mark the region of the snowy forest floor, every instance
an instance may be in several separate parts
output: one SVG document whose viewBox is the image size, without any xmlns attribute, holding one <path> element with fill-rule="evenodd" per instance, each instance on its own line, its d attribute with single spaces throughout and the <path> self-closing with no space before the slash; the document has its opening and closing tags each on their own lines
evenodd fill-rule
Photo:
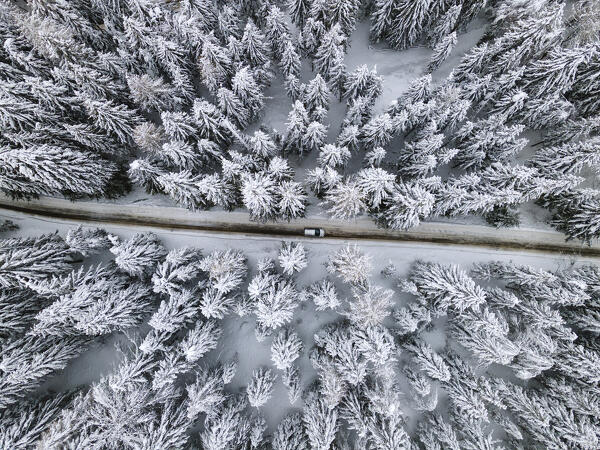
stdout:
<svg viewBox="0 0 600 450">
<path fill-rule="evenodd" d="M 380 242 L 373 240 L 355 241 L 361 251 L 372 257 L 372 281 L 377 285 L 394 290 L 394 307 L 401 307 L 406 304 L 410 296 L 398 290 L 393 279 L 382 276 L 381 271 L 392 262 L 400 277 L 406 276 L 415 259 L 445 264 L 458 264 L 467 271 L 474 263 L 496 261 L 526 265 L 553 271 L 587 263 L 598 264 L 599 257 L 569 256 L 537 252 L 458 245 L 447 245 L 413 242 Z M 280 237 L 255 236 L 241 233 L 224 233 L 175 229 L 170 230 L 141 226 L 89 222 L 81 225 L 86 228 L 99 226 L 125 240 L 139 232 L 154 231 L 168 250 L 188 246 L 200 248 L 205 255 L 214 250 L 235 249 L 242 250 L 247 258 L 251 278 L 259 259 L 267 257 L 276 258 L 282 242 Z M 253 320 L 236 316 L 223 320 L 224 333 L 218 347 L 206 357 L 205 362 L 230 360 L 236 353 L 240 365 L 230 389 L 243 389 L 254 368 L 271 365 L 269 344 L 256 341 Z M 40 391 L 59 391 L 93 383 L 111 371 L 120 356 L 114 349 L 114 344 L 127 340 L 123 335 L 114 334 L 105 338 L 41 386 Z M 348 240 L 328 238 L 318 240 L 294 236 L 293 241 L 303 242 L 310 264 L 296 278 L 299 289 L 324 278 L 327 274 L 325 267 L 328 256 L 347 244 Z M 9 219 L 19 226 L 18 230 L 7 233 L 3 237 L 32 236 L 58 231 L 61 236 L 78 224 L 70 220 L 37 217 L 17 212 L 0 211 L 0 219 Z M 312 342 L 312 335 L 324 325 L 339 317 L 331 311 L 316 311 L 314 305 L 306 302 L 295 315 L 293 324 L 304 342 Z M 273 397 L 264 411 L 270 433 L 291 407 L 284 386 L 278 381 Z M 306 351 L 299 362 L 304 386 L 308 384 L 316 375 Z M 435 349 L 443 347 L 446 338 L 443 330 L 436 328 L 426 333 L 426 339 Z M 339 291 L 342 297 L 350 294 L 342 287 Z"/>
<path fill-rule="evenodd" d="M 352 221 L 329 219 L 316 214 L 290 222 L 273 222 L 261 223 L 250 221 L 246 211 L 229 212 L 217 210 L 194 212 L 179 207 L 137 204 L 129 205 L 99 202 L 73 202 L 63 199 L 45 197 L 30 201 L 15 201 L 0 194 L 0 215 L 13 216 L 18 211 L 52 220 L 59 218 L 71 220 L 74 227 L 81 221 L 98 222 L 106 224 L 143 225 L 156 228 L 234 232 L 293 237 L 303 235 L 304 228 L 323 228 L 329 237 L 352 239 L 380 239 L 396 241 L 412 241 L 449 244 L 460 244 L 574 254 L 600 256 L 600 242 L 594 241 L 590 246 L 577 240 L 565 241 L 565 235 L 551 229 L 522 226 L 518 228 L 497 228 L 480 224 L 447 222 L 427 222 L 407 231 L 402 231 L 379 228 L 369 217 L 361 217 Z"/>
</svg>

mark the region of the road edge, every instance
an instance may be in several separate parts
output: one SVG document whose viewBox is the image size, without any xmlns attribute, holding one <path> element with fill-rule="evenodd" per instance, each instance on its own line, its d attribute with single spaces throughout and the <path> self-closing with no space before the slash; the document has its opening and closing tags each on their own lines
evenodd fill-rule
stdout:
<svg viewBox="0 0 600 450">
<path fill-rule="evenodd" d="M 290 222 L 274 222 L 260 223 L 250 221 L 247 212 L 202 211 L 194 212 L 178 207 L 107 203 L 90 201 L 77 202 L 51 197 L 42 197 L 31 201 L 15 200 L 0 194 L 0 209 L 19 212 L 31 215 L 81 221 L 143 226 L 162 228 L 244 233 L 286 237 L 303 235 L 304 228 L 325 228 L 327 237 L 352 240 L 357 239 L 428 242 L 433 243 L 479 246 L 591 256 L 600 256 L 600 243 L 584 244 L 578 241 L 566 241 L 564 235 L 556 231 L 519 228 L 497 229 L 493 227 L 442 222 L 427 222 L 407 231 L 394 230 L 379 228 L 369 217 L 362 217 L 350 222 L 346 222 L 315 216 L 300 219 Z"/>
</svg>

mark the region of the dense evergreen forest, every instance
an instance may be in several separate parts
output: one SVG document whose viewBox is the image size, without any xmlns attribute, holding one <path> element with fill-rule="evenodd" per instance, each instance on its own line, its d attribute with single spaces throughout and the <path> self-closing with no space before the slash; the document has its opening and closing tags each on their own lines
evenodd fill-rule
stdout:
<svg viewBox="0 0 600 450">
<path fill-rule="evenodd" d="M 549 271 L 508 262 L 493 261 L 468 267 L 421 261 L 413 262 L 406 277 L 400 274 L 393 261 L 375 278 L 372 256 L 353 246 L 340 246 L 326 259 L 326 276 L 304 286 L 298 281 L 311 259 L 302 243 L 283 242 L 275 258 L 260 256 L 251 267 L 243 251 L 228 249 L 205 252 L 193 247 L 166 249 L 155 234 L 139 233 L 126 240 L 97 228 L 71 229 L 64 238 L 56 234 L 0 240 L 0 447 L 4 449 L 177 448 L 228 449 L 403 449 L 598 448 L 600 432 L 600 399 L 599 395 L 600 271 L 594 264 Z M 70 390 L 48 391 L 43 384 L 110 334 L 138 329 L 122 347 L 115 366 L 91 385 Z M 249 361 L 238 370 L 238 352 L 230 359 L 222 356 L 245 324 L 252 324 L 253 333 L 242 341 L 241 351 L 250 352 Z M 270 351 L 270 364 L 257 367 L 251 353 L 259 354 L 261 347 Z M 284 412 L 280 419 L 272 410 Z"/>
<path fill-rule="evenodd" d="M 292 220 L 305 214 L 308 203 L 319 204 L 331 217 L 349 219 L 368 213 L 380 226 L 406 230 L 423 220 L 444 216 L 483 215 L 493 226 L 519 225 L 519 207 L 534 202 L 551 212 L 550 223 L 569 237 L 588 241 L 600 235 L 600 196 L 594 186 L 598 167 L 598 139 L 600 103 L 600 10 L 597 1 L 443 0 L 291 0 L 282 3 L 265 0 L 214 1 L 210 0 L 31 0 L 24 4 L 3 0 L 0 7 L 0 150 L 0 190 L 14 198 L 61 194 L 70 198 L 119 196 L 139 185 L 152 194 L 166 194 L 177 204 L 193 210 L 246 208 L 252 220 Z M 413 46 L 430 46 L 432 59 L 423 74 L 412 80 L 409 89 L 381 111 L 373 111 L 385 80 L 366 64 L 348 71 L 343 61 L 356 26 L 368 21 L 372 43 L 401 51 Z M 481 40 L 460 59 L 447 79 L 433 84 L 431 75 L 444 62 L 473 20 L 486 21 L 486 30 Z M 289 96 L 290 110 L 285 131 L 261 122 L 267 88 L 280 84 Z M 340 100 L 347 105 L 340 129 L 329 130 L 328 106 Z M 298 160 L 317 153 L 313 168 L 295 175 Z"/>
</svg>

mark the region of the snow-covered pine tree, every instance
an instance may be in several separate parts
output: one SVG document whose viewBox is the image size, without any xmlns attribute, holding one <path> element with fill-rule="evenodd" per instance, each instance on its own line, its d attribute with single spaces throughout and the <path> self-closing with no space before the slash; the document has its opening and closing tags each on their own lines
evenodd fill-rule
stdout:
<svg viewBox="0 0 600 450">
<path fill-rule="evenodd" d="M 304 91 L 305 85 L 300 83 L 300 81 L 296 75 L 290 74 L 285 78 L 284 85 L 287 94 L 290 99 L 294 102 L 298 100 L 304 95 Z"/>
<path fill-rule="evenodd" d="M 300 55 L 297 53 L 296 47 L 291 39 L 287 39 L 282 45 L 281 55 L 279 59 L 279 66 L 283 74 L 286 79 L 291 75 L 295 76 L 295 77 L 299 76 L 301 65 Z"/>
<path fill-rule="evenodd" d="M 272 396 L 274 383 L 276 376 L 270 369 L 260 368 L 253 371 L 251 380 L 247 387 L 247 394 L 249 402 L 252 407 L 258 408 L 267 403 Z"/>
<path fill-rule="evenodd" d="M 376 67 L 370 70 L 367 65 L 361 65 L 347 75 L 344 84 L 344 97 L 346 98 L 355 99 L 362 96 L 369 98 L 374 101 L 381 95 L 382 91 L 383 78 L 377 74 Z"/>
<path fill-rule="evenodd" d="M 484 290 L 480 287 L 461 269 L 457 265 L 445 266 L 440 264 L 417 261 L 413 266 L 409 279 L 414 285 L 417 293 L 429 303 L 431 310 L 437 314 L 445 314 L 449 308 L 456 311 L 464 311 L 468 309 L 477 309 L 480 305 L 485 303 L 486 296 Z"/>
<path fill-rule="evenodd" d="M 189 138 L 194 138 L 196 130 L 190 115 L 184 112 L 175 112 L 165 111 L 161 113 L 161 119 L 165 132 L 171 139 L 176 140 L 184 141 Z"/>
<path fill-rule="evenodd" d="M 201 168 L 202 164 L 195 149 L 192 145 L 183 140 L 174 140 L 163 144 L 161 150 L 157 154 L 157 158 L 168 167 L 176 170 L 183 171 L 197 172 Z"/>
<path fill-rule="evenodd" d="M 143 122 L 135 127 L 133 131 L 133 139 L 136 145 L 147 154 L 152 155 L 160 151 L 165 140 L 165 131 L 163 127 L 150 122 Z"/>
<path fill-rule="evenodd" d="M 317 74 L 308 84 L 304 93 L 303 103 L 307 109 L 310 115 L 319 108 L 324 108 L 328 110 L 331 93 L 325 81 L 321 75 Z"/>
<path fill-rule="evenodd" d="M 114 273 L 111 279 L 105 278 L 100 278 L 88 284 L 83 284 L 75 288 L 72 293 L 63 296 L 41 311 L 36 317 L 36 323 L 30 333 L 35 335 L 64 337 L 74 335 L 102 336 L 115 331 L 123 331 L 139 326 L 144 318 L 151 310 L 153 298 L 149 286 L 139 282 L 133 282 L 126 277 Z"/>
<path fill-rule="evenodd" d="M 327 213 L 333 217 L 345 220 L 350 220 L 355 218 L 362 213 L 366 211 L 367 207 L 364 193 L 360 188 L 355 179 L 351 178 L 340 182 L 328 190 L 325 195 L 323 206 L 327 209 Z"/>
<path fill-rule="evenodd" d="M 268 40 L 274 56 L 276 60 L 281 59 L 286 45 L 291 42 L 291 34 L 288 26 L 285 20 L 286 19 L 284 14 L 279 7 L 274 5 L 270 7 L 266 20 L 266 39 Z"/>
<path fill-rule="evenodd" d="M 195 99 L 192 110 L 195 123 L 197 127 L 197 135 L 201 138 L 209 139 L 218 144 L 228 144 L 230 141 L 230 132 L 225 127 L 223 123 L 223 117 L 218 110 L 215 105 L 205 100 Z"/>
<path fill-rule="evenodd" d="M 62 123 L 61 125 L 66 133 L 66 135 L 59 131 L 60 137 L 57 136 L 57 140 L 71 139 L 83 146 L 86 150 L 90 150 L 95 153 L 104 158 L 113 160 L 117 162 L 123 161 L 129 158 L 130 150 L 129 146 L 120 146 L 117 141 L 99 130 L 93 125 L 83 123 L 77 124 Z M 144 122 L 134 128 L 133 140 L 136 145 L 143 149 L 151 145 L 151 142 L 158 137 L 153 131 L 149 130 L 150 135 L 145 140 L 141 140 L 138 128 L 143 127 Z M 37 129 L 29 134 L 32 138 L 38 135 L 38 130 L 42 132 L 42 129 Z M 55 134 L 57 130 L 47 129 L 43 132 L 47 132 L 51 135 Z M 31 140 L 31 144 L 35 143 Z M 21 145 L 25 146 L 25 142 Z"/>
<path fill-rule="evenodd" d="M 253 73 L 249 67 L 243 67 L 238 70 L 232 79 L 232 92 L 241 100 L 245 107 L 249 110 L 250 118 L 256 118 L 258 114 L 264 107 L 264 96 L 257 82 Z"/>
<path fill-rule="evenodd" d="M 252 67 L 262 66 L 269 61 L 268 57 L 269 51 L 266 37 L 259 29 L 253 21 L 249 20 L 245 27 L 241 42 L 244 56 Z"/>
<path fill-rule="evenodd" d="M 380 168 L 375 168 L 372 167 L 360 170 L 357 174 L 357 181 L 366 198 L 366 202 L 370 211 L 374 211 L 379 210 L 383 202 L 390 197 L 395 188 L 394 184 L 395 176 L 392 174 Z"/>
<path fill-rule="evenodd" d="M 427 67 L 427 71 L 430 72 L 437 70 L 448 57 L 456 45 L 457 41 L 457 35 L 455 31 L 446 36 L 433 48 L 433 52 L 429 63 Z"/>
<path fill-rule="evenodd" d="M 360 128 L 356 125 L 348 125 L 343 127 L 338 136 L 336 140 L 336 144 L 341 147 L 347 147 L 351 152 L 355 152 L 359 149 L 360 139 Z"/>
<path fill-rule="evenodd" d="M 325 143 L 327 135 L 327 127 L 321 123 L 317 121 L 312 121 L 308 124 L 303 140 L 303 148 L 304 146 L 308 152 L 312 151 L 314 149 L 321 148 Z"/>
<path fill-rule="evenodd" d="M 362 142 L 365 146 L 365 148 L 371 150 L 378 147 L 385 147 L 391 140 L 396 128 L 393 120 L 387 112 L 374 117 L 370 120 L 360 129 L 361 139 Z"/>
<path fill-rule="evenodd" d="M 203 369 L 197 373 L 195 382 L 187 387 L 187 391 L 189 402 L 187 409 L 187 416 L 193 419 L 203 413 L 210 417 L 215 416 L 219 407 L 223 404 L 226 398 L 223 379 L 218 370 L 211 370 Z"/>
<path fill-rule="evenodd" d="M 22 334 L 29 329 L 31 325 L 35 322 L 35 317 L 39 311 L 45 307 L 51 300 L 44 296 L 40 296 L 28 289 L 3 289 L 0 293 L 0 339 L 5 339 L 11 336 L 17 336 Z"/>
<path fill-rule="evenodd" d="M 205 421 L 205 430 L 201 433 L 200 438 L 203 448 L 210 450 L 216 450 L 229 447 L 234 448 L 243 447 L 249 445 L 249 436 L 251 429 L 251 423 L 249 417 L 242 412 L 246 407 L 248 402 L 246 397 L 237 396 L 227 400 L 225 404 L 218 410 L 216 416 L 212 417 Z"/>
<path fill-rule="evenodd" d="M 340 55 L 343 56 L 346 39 L 339 24 L 335 24 L 332 28 L 325 33 L 320 40 L 315 55 L 314 63 L 317 70 L 327 81 L 332 77 L 332 70 L 335 65 L 339 64 Z"/>
<path fill-rule="evenodd" d="M 81 225 L 74 229 L 70 229 L 65 237 L 65 241 L 70 248 L 86 257 L 111 247 L 117 238 L 113 235 L 111 235 L 101 228 L 94 228 L 84 229 Z"/>
<path fill-rule="evenodd" d="M 60 415 L 61 409 L 69 406 L 71 395 L 70 393 L 60 393 L 54 396 L 47 396 L 39 397 L 20 402 L 9 409 L 3 410 L 0 414 L 0 443 L 7 448 L 24 448 L 36 446 L 39 442 L 40 437 Z"/>
<path fill-rule="evenodd" d="M 279 198 L 278 207 L 278 213 L 281 218 L 289 221 L 297 218 L 304 217 L 308 201 L 308 197 L 301 183 L 293 181 L 282 181 L 277 187 L 277 194 Z"/>
<path fill-rule="evenodd" d="M 455 29 L 464 6 L 463 4 L 455 4 L 457 5 L 450 6 L 436 22 L 428 34 L 428 39 L 432 47 L 436 46 L 445 38 L 455 30 Z M 474 1 L 478 3 L 478 0 Z"/>
<path fill-rule="evenodd" d="M 200 266 L 201 250 L 189 247 L 185 247 L 180 249 L 175 249 L 168 252 L 163 262 L 158 265 L 152 277 L 153 290 L 158 293 L 171 294 L 169 293 L 180 291 L 185 283 L 197 277 Z"/>
<path fill-rule="evenodd" d="M 544 148 L 535 153 L 531 161 L 532 166 L 537 168 L 543 173 L 550 174 L 557 172 L 564 174 L 579 174 L 586 166 L 596 171 L 600 170 L 600 159 L 598 159 L 598 150 L 600 147 L 600 139 L 596 138 L 586 141 L 580 141 L 572 143 L 567 143 L 557 146 Z"/>
<path fill-rule="evenodd" d="M 110 250 L 115 256 L 115 262 L 119 268 L 130 275 L 142 278 L 149 276 L 153 273 L 156 267 L 167 254 L 158 237 L 152 233 L 149 232 L 145 233 L 137 233 L 130 239 L 114 245 Z"/>
<path fill-rule="evenodd" d="M 398 0 L 393 10 L 394 16 L 388 33 L 388 41 L 395 49 L 405 49 L 414 45 L 421 37 L 428 22 L 430 9 L 433 3 L 442 3 L 437 0 Z"/>
<path fill-rule="evenodd" d="M 308 17 L 298 38 L 299 46 L 303 55 L 306 56 L 314 57 L 315 53 L 318 49 L 326 32 L 325 26 L 322 22 L 317 20 L 312 17 Z"/>
<path fill-rule="evenodd" d="M 579 117 L 575 119 L 569 119 L 559 126 L 549 130 L 545 142 L 548 142 L 554 145 L 558 145 L 572 141 L 576 141 L 597 135 L 600 131 L 600 115 L 596 115 L 588 118 L 584 117 Z"/>
<path fill-rule="evenodd" d="M 325 144 L 320 150 L 318 160 L 318 164 L 322 167 L 342 168 L 346 166 L 351 156 L 350 151 L 345 147 L 340 147 L 336 145 L 332 144 Z"/>
<path fill-rule="evenodd" d="M 449 367 L 441 356 L 433 350 L 432 346 L 421 340 L 405 347 L 413 356 L 414 359 L 420 370 L 424 372 L 432 379 L 444 382 L 450 380 L 451 374 Z"/>
<path fill-rule="evenodd" d="M 576 238 L 588 243 L 600 235 L 600 196 L 596 190 L 587 188 L 588 189 L 572 189 L 555 196 L 550 196 L 543 198 L 541 202 L 542 206 L 550 209 L 554 212 L 550 223 L 559 230 L 563 232 L 571 239 Z"/>
<path fill-rule="evenodd" d="M 341 102 L 344 97 L 345 93 L 345 87 L 348 76 L 346 66 L 344 62 L 344 56 L 342 53 L 338 53 L 333 59 L 329 74 L 329 80 L 328 80 L 333 92 L 337 93 L 340 101 Z"/>
<path fill-rule="evenodd" d="M 302 420 L 302 415 L 299 413 L 284 416 L 273 435 L 271 443 L 273 450 L 289 450 L 296 449 L 298 450 L 307 448 L 308 444 L 307 436 L 306 436 Z"/>
<path fill-rule="evenodd" d="M 247 273 L 246 258 L 242 252 L 230 250 L 223 251 L 215 250 L 201 261 L 201 269 L 208 273 L 209 279 L 212 287 L 225 294 L 232 292 L 239 287 L 245 278 Z"/>
<path fill-rule="evenodd" d="M 370 39 L 375 42 L 379 42 L 383 39 L 387 39 L 388 35 L 391 30 L 391 26 L 400 1 L 398 0 L 375 0 L 373 4 L 371 16 Z"/>
<path fill-rule="evenodd" d="M 303 348 L 303 344 L 301 339 L 294 331 L 284 328 L 275 337 L 271 345 L 271 358 L 276 368 L 280 370 L 285 370 L 289 369 L 294 361 L 299 358 Z"/>
<path fill-rule="evenodd" d="M 347 245 L 328 258 L 327 271 L 331 273 L 335 273 L 344 281 L 351 284 L 359 286 L 364 285 L 370 275 L 372 267 L 371 257 L 361 252 L 357 246 L 353 246 Z"/>
<path fill-rule="evenodd" d="M 179 172 L 170 172 L 159 175 L 156 180 L 156 184 L 159 186 L 161 191 L 168 195 L 178 204 L 191 210 L 194 210 L 206 208 L 209 204 L 208 200 L 200 188 L 201 177 L 193 175 L 190 171 L 186 170 Z"/>
<path fill-rule="evenodd" d="M 386 157 L 387 153 L 385 149 L 381 147 L 376 147 L 366 153 L 363 161 L 364 165 L 373 167 L 377 167 L 381 166 L 383 162 Z"/>
<path fill-rule="evenodd" d="M 307 263 L 306 252 L 302 244 L 294 242 L 283 242 L 279 253 L 278 260 L 284 274 L 291 276 L 307 267 L 308 261 Z"/>
<path fill-rule="evenodd" d="M 82 99 L 86 114 L 92 119 L 97 127 L 109 133 L 124 144 L 129 144 L 132 142 L 133 130 L 140 122 L 140 118 L 137 112 L 122 104 L 116 104 L 110 100 L 106 101 L 89 98 L 84 96 Z"/>
<path fill-rule="evenodd" d="M 54 194 L 59 193 L 70 197 L 91 196 L 103 196 L 112 195 L 124 190 L 124 186 L 118 184 L 117 176 L 119 172 L 117 165 L 109 161 L 65 147 L 60 147 L 43 144 L 37 146 L 16 149 L 6 148 L 1 152 L 0 156 L 4 169 L 0 175 L 0 188 L 9 195 L 30 197 L 42 194 Z"/>
<path fill-rule="evenodd" d="M 305 107 L 301 101 L 296 100 L 291 111 L 288 115 L 287 130 L 284 142 L 284 150 L 295 150 L 302 156 L 304 152 L 303 139 L 304 141 L 304 135 L 310 122 L 308 113 Z"/>
<path fill-rule="evenodd" d="M 215 39 L 205 39 L 202 49 L 201 56 L 198 63 L 203 81 L 211 92 L 216 92 L 221 85 L 233 74 L 233 67 L 231 59 L 226 49 L 220 46 Z"/>
<path fill-rule="evenodd" d="M 89 342 L 89 338 L 75 337 L 60 338 L 26 335 L 5 341 L 2 345 L 2 357 L 0 361 L 1 372 L 0 377 L 0 409 L 4 409 L 18 402 L 22 398 L 38 389 L 42 382 L 50 375 L 58 370 L 64 369 L 71 360 L 77 357 L 87 349 Z"/>
<path fill-rule="evenodd" d="M 287 0 L 286 3 L 291 19 L 294 24 L 298 26 L 298 28 L 302 29 L 307 16 L 310 9 L 310 0 Z"/>
<path fill-rule="evenodd" d="M 44 235 L 34 238 L 16 238 L 0 240 L 0 285 L 4 288 L 20 288 L 25 287 L 32 283 L 43 281 L 53 276 L 64 275 L 72 269 L 73 257 L 73 251 L 68 245 L 57 233 Z"/>
<path fill-rule="evenodd" d="M 199 313 L 199 296 L 196 291 L 182 288 L 178 280 L 170 279 L 171 285 L 178 284 L 177 289 L 174 288 L 170 290 L 168 299 L 162 301 L 148 322 L 152 329 L 145 337 L 139 347 L 141 352 L 151 354 L 159 350 L 164 351 L 168 343 L 168 339 L 188 324 L 192 323 L 197 317 Z M 154 287 L 156 293 L 157 287 L 164 292 L 161 285 L 155 282 Z"/>
<path fill-rule="evenodd" d="M 338 413 L 336 408 L 329 408 L 323 398 L 316 392 L 311 392 L 307 397 L 303 411 L 303 421 L 306 432 L 311 448 L 322 450 L 329 449 L 335 438 L 339 428 L 338 419 Z"/>
<path fill-rule="evenodd" d="M 454 159 L 459 166 L 465 168 L 479 168 L 492 162 L 504 162 L 516 155 L 525 147 L 528 142 L 526 138 L 519 138 L 525 127 L 521 125 L 507 125 L 502 117 L 493 116 L 476 122 L 467 122 L 453 135 L 452 147 L 459 150 Z"/>
<path fill-rule="evenodd" d="M 295 404 L 301 396 L 302 392 L 302 385 L 301 381 L 300 368 L 296 365 L 292 365 L 283 371 L 282 378 L 282 383 L 286 389 L 288 394 L 288 398 L 291 404 Z"/>
<path fill-rule="evenodd" d="M 422 327 L 428 325 L 431 321 L 431 315 L 429 310 L 425 307 L 417 303 L 411 303 L 406 307 L 401 308 L 394 311 L 393 316 L 396 324 L 399 329 L 398 333 L 402 336 L 418 332 Z"/>
<path fill-rule="evenodd" d="M 391 308 L 395 302 L 392 301 L 393 291 L 369 284 L 365 288 L 353 288 L 353 300 L 349 301 L 345 314 L 352 323 L 363 329 L 367 329 L 381 324 L 391 313 Z"/>
<path fill-rule="evenodd" d="M 226 40 L 231 36 L 237 38 L 241 37 L 240 19 L 241 19 L 237 4 L 232 5 L 224 5 L 218 10 L 217 19 L 217 27 L 222 38 Z"/>
<path fill-rule="evenodd" d="M 328 21 L 330 25 L 333 24 L 339 23 L 343 32 L 346 36 L 350 36 L 355 29 L 361 6 L 361 2 L 358 0 L 334 0 L 327 2 L 329 10 L 328 11 Z"/>
<path fill-rule="evenodd" d="M 483 307 L 478 311 L 467 311 L 459 315 L 453 323 L 451 332 L 458 342 L 474 354 L 480 364 L 485 365 L 495 363 L 508 365 L 520 351 L 519 345 L 512 342 L 508 337 L 509 325 L 504 317 L 491 311 L 487 307 Z"/>
<path fill-rule="evenodd" d="M 254 301 L 254 312 L 257 317 L 257 332 L 262 332 L 267 333 L 291 322 L 295 310 L 299 303 L 299 295 L 292 281 L 281 276 L 281 275 L 264 272 L 258 274 L 251 282 L 248 288 L 250 298 Z"/>
<path fill-rule="evenodd" d="M 278 152 L 278 148 L 271 135 L 269 135 L 266 129 L 262 128 L 254 132 L 252 136 L 246 138 L 244 144 L 249 151 L 260 158 L 267 159 L 275 157 Z"/>
<path fill-rule="evenodd" d="M 277 215 L 277 205 L 278 201 L 277 194 L 277 186 L 275 180 L 269 175 L 262 173 L 244 175 L 241 192 L 243 203 L 248 210 L 252 220 L 261 221 L 273 220 Z"/>
<path fill-rule="evenodd" d="M 138 75 L 130 73 L 127 77 L 128 86 L 133 100 L 142 110 L 150 112 L 154 110 L 159 111 L 167 109 L 171 109 L 180 101 L 176 96 L 173 88 L 160 77 L 154 78 L 147 74 Z"/>
<path fill-rule="evenodd" d="M 156 391 L 167 390 L 171 388 L 179 376 L 188 372 L 196 365 L 201 358 L 216 347 L 222 333 L 221 329 L 214 320 L 206 320 L 208 321 L 197 320 L 194 328 L 190 329 L 184 338 L 178 343 L 172 345 L 165 349 L 165 358 L 159 361 L 157 370 L 152 375 L 152 389 Z"/>
<path fill-rule="evenodd" d="M 278 156 L 274 156 L 269 162 L 268 166 L 268 170 L 271 176 L 278 182 L 287 182 L 291 181 L 294 177 L 294 173 L 293 169 L 289 165 L 288 160 L 285 159 Z"/>
<path fill-rule="evenodd" d="M 314 193 L 318 198 L 322 198 L 330 190 L 342 181 L 342 175 L 332 167 L 318 167 L 308 171 L 306 175 L 306 181 L 307 185 Z"/>
<path fill-rule="evenodd" d="M 351 125 L 358 125 L 362 126 L 370 120 L 372 116 L 373 103 L 371 99 L 372 98 L 360 96 L 359 98 L 348 100 L 348 108 L 342 125 L 345 127 Z"/>
<path fill-rule="evenodd" d="M 249 112 L 237 95 L 229 89 L 224 87 L 220 87 L 217 92 L 217 104 L 223 115 L 234 122 L 238 126 L 243 129 L 248 125 L 250 117 L 249 116 Z"/>
<path fill-rule="evenodd" d="M 147 193 L 153 194 L 162 191 L 163 187 L 161 177 L 166 174 L 161 162 L 156 160 L 151 161 L 144 159 L 136 159 L 130 163 L 130 166 L 127 173 L 131 181 L 144 187 Z"/>
<path fill-rule="evenodd" d="M 334 284 L 328 279 L 323 280 L 313 284 L 304 291 L 304 295 L 306 296 L 307 300 L 311 300 L 315 305 L 317 311 L 324 310 L 328 308 L 334 310 L 342 304 L 339 298 Z"/>
<path fill-rule="evenodd" d="M 533 97 L 540 97 L 555 93 L 562 94 L 570 90 L 575 81 L 579 66 L 585 67 L 589 62 L 593 54 L 593 45 L 566 49 L 560 47 L 556 47 L 550 50 L 548 54 L 527 66 L 524 71 L 522 80 L 525 90 Z"/>
</svg>

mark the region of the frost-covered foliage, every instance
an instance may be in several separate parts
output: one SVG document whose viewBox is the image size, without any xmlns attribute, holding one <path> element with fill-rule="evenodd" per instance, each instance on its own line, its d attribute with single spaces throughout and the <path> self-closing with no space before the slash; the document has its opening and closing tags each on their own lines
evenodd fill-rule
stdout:
<svg viewBox="0 0 600 450">
<path fill-rule="evenodd" d="M 175 204 L 192 210 L 245 208 L 253 221 L 295 220 L 306 215 L 310 188 L 332 218 L 347 220 L 365 214 L 384 227 L 405 230 L 437 216 L 482 215 L 493 226 L 518 226 L 521 205 L 534 201 L 551 211 L 550 223 L 569 237 L 589 241 L 600 236 L 598 195 L 593 183 L 600 126 L 598 9 L 595 1 L 578 1 L 573 6 L 554 1 L 484 0 L 290 0 L 285 2 L 188 0 L 181 2 L 137 0 L 57 2 L 4 3 L 0 12 L 2 44 L 0 51 L 0 161 L 0 190 L 11 197 L 27 198 L 59 194 L 70 198 L 118 196 L 136 184 L 151 194 L 166 194 Z M 417 74 L 399 98 L 382 107 L 385 83 L 398 82 L 395 73 L 386 81 L 368 61 L 345 60 L 350 47 L 365 34 L 353 32 L 360 27 L 370 27 L 370 41 L 399 51 L 416 46 L 432 49 L 427 66 L 409 71 Z M 271 116 L 265 108 L 282 104 L 284 90 L 289 99 L 286 124 L 278 130 L 260 120 Z M 474 21 L 484 34 L 472 49 L 464 46 L 475 33 Z M 515 169 L 511 177 L 493 175 L 498 164 Z"/>
<path fill-rule="evenodd" d="M 284 242 L 280 251 L 278 260 L 284 274 L 292 275 L 296 272 L 299 272 L 307 266 L 306 252 L 304 248 L 300 243 Z"/>
<path fill-rule="evenodd" d="M 295 332 L 285 329 L 284 329 L 275 337 L 271 346 L 271 358 L 276 368 L 282 370 L 289 369 L 294 361 L 299 357 L 303 348 L 303 344 L 299 337 Z"/>
<path fill-rule="evenodd" d="M 293 279 L 285 276 L 275 270 L 274 261 L 266 259 L 259 262 L 259 273 L 253 277 L 248 286 L 248 296 L 250 300 L 251 309 L 257 320 L 256 337 L 261 339 L 275 330 L 291 322 L 294 314 L 294 310 L 299 306 L 300 296 Z M 300 244 L 290 244 L 290 246 L 297 246 Z"/>
<path fill-rule="evenodd" d="M 270 369 L 259 368 L 253 372 L 252 377 L 247 387 L 247 394 L 249 403 L 253 407 L 258 408 L 264 405 L 271 398 L 275 379 L 275 376 Z"/>
<path fill-rule="evenodd" d="M 301 279 L 314 277 L 314 272 L 298 274 L 298 261 L 310 265 L 302 244 L 287 241 L 280 250 L 279 261 L 263 257 L 251 268 L 242 252 L 230 249 L 207 252 L 191 247 L 166 249 L 154 235 L 144 234 L 123 240 L 100 229 L 71 229 L 65 241 L 57 234 L 33 238 L 10 238 L 0 242 L 3 255 L 27 247 L 18 265 L 2 269 L 7 282 L 0 294 L 0 442 L 3 448 L 186 448 L 198 441 L 203 448 L 342 448 L 480 448 L 484 446 L 559 448 L 598 448 L 598 391 L 600 350 L 594 340 L 600 332 L 600 309 L 597 303 L 600 273 L 595 265 L 565 265 L 555 272 L 509 262 L 482 262 L 471 268 L 416 260 L 404 280 L 391 262 L 383 271 L 386 286 L 372 272 L 373 258 L 354 246 L 343 246 L 329 256 L 328 269 L 337 276 L 297 287 Z M 120 337 L 120 356 L 90 384 L 69 392 L 55 374 L 98 345 L 100 336 Z M 56 270 L 43 270 L 36 250 L 55 259 Z M 127 258 L 118 264 L 110 249 L 118 246 Z M 255 328 L 257 341 L 249 346 L 248 326 Z M 90 264 L 93 254 L 116 261 Z M 123 332 L 132 338 L 123 346 Z"/>
<path fill-rule="evenodd" d="M 349 245 L 339 250 L 334 254 L 330 256 L 329 261 L 327 265 L 327 269 L 330 273 L 334 273 L 347 283 L 362 285 L 368 280 L 372 266 L 371 257 L 361 252 L 356 245 L 352 246 Z"/>
<path fill-rule="evenodd" d="M 115 256 L 115 262 L 120 269 L 133 276 L 142 277 L 148 276 L 153 272 L 160 261 L 165 257 L 167 253 L 157 236 L 152 233 L 138 233 L 129 240 L 117 244 L 109 249 Z"/>
</svg>

